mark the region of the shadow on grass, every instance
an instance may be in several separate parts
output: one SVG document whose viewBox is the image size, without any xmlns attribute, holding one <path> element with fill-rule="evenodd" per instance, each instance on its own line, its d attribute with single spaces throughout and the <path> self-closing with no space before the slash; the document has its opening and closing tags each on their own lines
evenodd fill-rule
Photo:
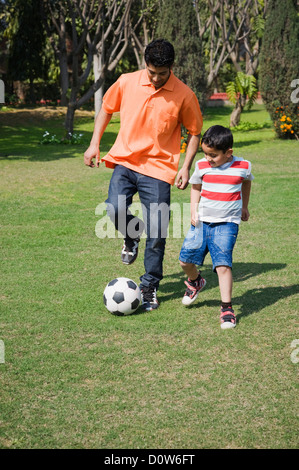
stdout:
<svg viewBox="0 0 299 470">
<path fill-rule="evenodd" d="M 206 106 L 203 111 L 203 116 L 204 120 L 214 119 L 215 117 L 217 118 L 220 116 L 230 116 L 235 106 L 231 105 L 226 105 L 224 106 Z M 265 110 L 264 106 L 256 103 L 250 110 L 246 109 L 243 112 L 241 116 L 245 119 L 246 115 L 259 113 L 260 111 L 261 113 L 265 112 Z"/>
<path fill-rule="evenodd" d="M 269 306 L 273 305 L 278 301 L 289 297 L 299 293 L 299 285 L 295 284 L 288 286 L 278 286 L 258 287 L 249 290 L 237 297 L 233 296 L 233 305 L 240 305 L 239 313 L 237 316 L 238 320 L 243 317 L 256 313 Z M 252 277 L 271 271 L 278 271 L 285 268 L 287 264 L 263 263 L 234 263 L 233 273 L 234 279 L 234 283 L 242 282 Z M 184 293 L 184 286 L 183 282 L 186 278 L 185 274 L 180 272 L 167 277 L 170 282 L 163 283 L 160 288 L 161 296 L 161 301 L 177 298 L 181 299 Z M 199 308 L 203 306 L 214 307 L 219 308 L 220 300 L 220 294 L 218 290 L 215 300 L 204 300 L 204 290 L 202 295 L 202 302 L 197 301 L 187 309 Z M 211 271 L 205 270 L 203 275 L 207 281 L 207 285 L 206 289 L 218 287 L 218 277 Z"/>
<path fill-rule="evenodd" d="M 261 144 L 261 141 L 259 140 L 251 140 L 245 141 L 246 140 L 242 141 L 235 141 L 234 144 L 234 149 L 236 149 L 252 145 L 256 145 Z M 234 154 L 236 153 L 235 151 Z"/>
<path fill-rule="evenodd" d="M 240 312 L 237 316 L 237 319 L 248 316 L 276 303 L 278 301 L 294 295 L 299 293 L 299 284 L 293 284 L 295 285 L 285 286 L 286 287 L 281 286 L 265 287 L 257 288 L 249 290 L 241 296 L 237 297 L 233 300 L 235 304 L 241 305 Z"/>
<path fill-rule="evenodd" d="M 230 116 L 231 113 L 233 109 L 233 106 L 217 106 L 213 107 L 205 107 L 203 112 L 203 116 L 204 120 L 208 120 L 216 118 L 220 116 Z"/>
<path fill-rule="evenodd" d="M 7 161 L 21 160 L 46 162 L 68 158 L 74 158 L 79 153 L 83 154 L 89 145 L 92 133 L 84 132 L 84 138 L 80 144 L 49 144 L 41 145 L 39 140 L 42 140 L 42 133 L 33 135 L 29 129 L 27 130 L 22 130 L 19 135 L 13 136 L 6 136 L 1 139 L 1 143 L 0 160 Z M 116 137 L 116 133 L 107 131 L 101 142 L 101 151 L 102 157 L 112 146 Z M 56 134 L 59 139 L 64 135 L 61 132 Z"/>
</svg>

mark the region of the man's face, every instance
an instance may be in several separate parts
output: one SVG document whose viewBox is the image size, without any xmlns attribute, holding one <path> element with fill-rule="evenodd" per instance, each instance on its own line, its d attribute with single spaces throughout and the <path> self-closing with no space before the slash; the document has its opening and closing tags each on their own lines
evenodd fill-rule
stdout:
<svg viewBox="0 0 299 470">
<path fill-rule="evenodd" d="M 151 64 L 146 64 L 146 68 L 148 76 L 149 79 L 152 85 L 157 89 L 161 88 L 167 81 L 169 79 L 171 71 L 171 67 L 156 67 Z"/>
</svg>

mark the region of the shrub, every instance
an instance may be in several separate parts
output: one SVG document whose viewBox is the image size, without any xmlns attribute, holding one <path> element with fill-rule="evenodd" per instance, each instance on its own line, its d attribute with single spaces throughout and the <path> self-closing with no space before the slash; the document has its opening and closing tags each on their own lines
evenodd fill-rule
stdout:
<svg viewBox="0 0 299 470">
<path fill-rule="evenodd" d="M 259 80 L 260 78 L 260 89 L 263 100 L 274 124 L 276 132 L 279 138 L 294 138 L 299 139 L 299 131 L 298 108 L 297 101 L 291 98 L 293 90 L 292 86 L 292 82 L 299 77 L 299 42 L 298 33 L 299 19 L 296 7 L 296 0 L 286 0 L 282 2 L 279 0 L 270 0 L 268 7 L 262 48 L 261 51 Z"/>
</svg>

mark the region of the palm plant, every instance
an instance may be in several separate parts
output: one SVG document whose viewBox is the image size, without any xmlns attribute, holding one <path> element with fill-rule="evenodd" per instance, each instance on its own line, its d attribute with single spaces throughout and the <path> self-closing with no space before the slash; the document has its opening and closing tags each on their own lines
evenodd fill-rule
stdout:
<svg viewBox="0 0 299 470">
<path fill-rule="evenodd" d="M 226 88 L 226 92 L 229 100 L 235 105 L 230 117 L 230 127 L 234 127 L 238 125 L 240 121 L 241 114 L 246 104 L 248 109 L 250 109 L 256 100 L 258 95 L 258 91 L 256 85 L 256 78 L 252 75 L 247 75 L 242 72 L 238 72 L 234 81 L 229 82 Z"/>
</svg>

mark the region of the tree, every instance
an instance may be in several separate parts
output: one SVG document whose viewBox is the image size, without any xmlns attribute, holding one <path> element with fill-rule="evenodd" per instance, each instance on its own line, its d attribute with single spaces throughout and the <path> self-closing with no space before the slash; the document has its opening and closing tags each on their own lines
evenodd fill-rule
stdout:
<svg viewBox="0 0 299 470">
<path fill-rule="evenodd" d="M 297 0 L 286 0 L 282 2 L 278 0 L 270 0 L 266 20 L 264 36 L 261 54 L 260 78 L 260 91 L 266 107 L 274 123 L 277 135 L 281 138 L 299 138 L 298 100 L 294 96 L 292 87 L 297 85 L 299 66 L 299 38 L 298 34 L 299 30 L 299 24 Z"/>
<path fill-rule="evenodd" d="M 154 38 L 154 36 L 158 22 L 159 0 L 140 0 L 133 3 L 131 11 L 131 32 L 130 36 L 132 48 L 134 52 L 138 68 L 139 69 L 144 68 L 144 52 L 145 48 Z"/>
<path fill-rule="evenodd" d="M 129 16 L 132 0 L 61 0 L 57 1 L 49 0 L 41 0 L 41 5 L 44 23 L 50 40 L 60 65 L 61 85 L 62 94 L 61 99 L 61 104 L 67 105 L 67 111 L 65 123 L 66 137 L 72 134 L 75 111 L 88 101 L 102 85 L 105 79 L 105 73 L 114 69 L 118 63 L 128 44 L 129 28 Z M 100 68 L 98 64 L 93 68 L 96 74 L 96 81 L 82 94 L 83 88 L 91 74 L 95 56 L 100 56 Z"/>
<path fill-rule="evenodd" d="M 8 54 L 8 78 L 15 81 L 22 81 L 29 80 L 29 89 L 30 101 L 35 103 L 33 83 L 36 78 L 45 77 L 46 73 L 44 57 L 43 53 L 46 38 L 44 30 L 42 26 L 40 11 L 36 7 L 36 2 L 33 0 L 11 0 L 2 5 L 4 12 L 4 34 L 9 43 Z"/>
<path fill-rule="evenodd" d="M 198 26 L 198 33 L 202 40 L 204 55 L 207 59 L 207 84 L 209 88 L 215 82 L 225 63 L 230 60 L 236 72 L 243 72 L 247 74 L 255 74 L 257 70 L 259 53 L 261 43 L 267 4 L 267 0 L 194 0 L 195 9 Z"/>
<path fill-rule="evenodd" d="M 230 121 L 230 127 L 234 127 L 238 125 L 240 121 L 241 114 L 246 104 L 247 98 L 248 96 L 247 108 L 250 109 L 254 103 L 257 97 L 258 91 L 256 85 L 256 78 L 252 75 L 247 75 L 242 72 L 238 72 L 234 81 L 229 82 L 226 88 L 226 92 L 230 101 L 235 104 L 235 107 L 231 114 Z"/>
<path fill-rule="evenodd" d="M 175 74 L 195 92 L 202 106 L 204 105 L 206 94 L 206 82 L 205 71 L 202 58 L 202 52 L 201 41 L 198 32 L 198 28 L 195 15 L 195 12 L 192 0 L 163 0 L 157 31 L 157 36 L 163 37 L 168 40 L 173 44 L 175 51 L 175 59 L 174 68 Z"/>
<path fill-rule="evenodd" d="M 132 0 L 127 1 L 110 2 L 110 9 L 101 8 L 101 14 L 99 20 L 101 23 L 101 37 L 96 46 L 96 51 L 93 57 L 93 65 L 94 79 L 96 90 L 94 95 L 95 103 L 95 117 L 97 116 L 102 104 L 103 91 L 106 73 L 114 70 L 125 52 L 129 43 L 130 21 L 130 13 Z M 109 7 L 109 2 L 105 5 Z"/>
</svg>

